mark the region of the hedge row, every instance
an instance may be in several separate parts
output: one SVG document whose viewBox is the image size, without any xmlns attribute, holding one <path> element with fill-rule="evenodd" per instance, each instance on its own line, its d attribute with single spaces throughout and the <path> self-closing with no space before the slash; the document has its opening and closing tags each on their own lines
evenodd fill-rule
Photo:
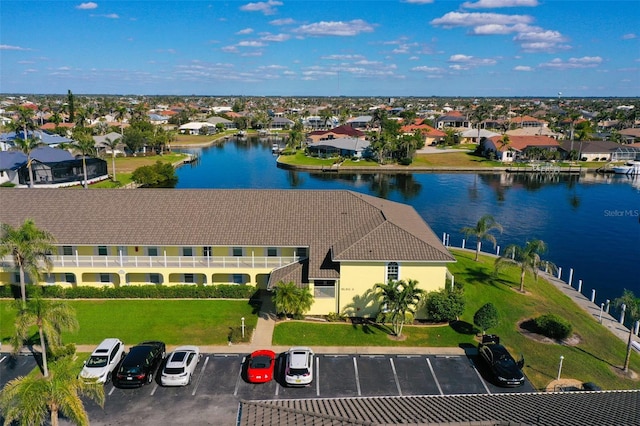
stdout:
<svg viewBox="0 0 640 426">
<path fill-rule="evenodd" d="M 55 285 L 51 286 L 41 286 L 27 285 L 27 296 L 40 296 L 48 298 L 73 299 L 85 298 L 92 299 L 118 299 L 123 298 L 158 299 L 187 298 L 202 299 L 215 298 L 248 299 L 256 292 L 256 288 L 252 286 L 238 285 L 214 285 L 210 286 L 194 285 L 161 286 L 151 285 L 136 285 L 117 287 L 64 287 Z M 20 286 L 2 285 L 0 289 L 0 298 L 20 298 Z"/>
</svg>

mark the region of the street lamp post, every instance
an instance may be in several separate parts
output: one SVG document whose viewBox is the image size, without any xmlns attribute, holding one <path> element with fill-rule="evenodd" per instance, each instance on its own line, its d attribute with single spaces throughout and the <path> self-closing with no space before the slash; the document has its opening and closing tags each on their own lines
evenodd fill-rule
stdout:
<svg viewBox="0 0 640 426">
<path fill-rule="evenodd" d="M 241 319 L 242 338 L 244 339 L 245 335 L 245 319 L 243 316 Z"/>
<path fill-rule="evenodd" d="M 604 303 L 603 301 L 600 305 L 599 320 L 600 323 L 602 323 L 602 316 L 604 308 Z"/>
<path fill-rule="evenodd" d="M 559 366 L 558 371 L 557 380 L 560 380 L 561 376 L 562 367 L 564 356 L 561 355 L 560 358 Z"/>
</svg>

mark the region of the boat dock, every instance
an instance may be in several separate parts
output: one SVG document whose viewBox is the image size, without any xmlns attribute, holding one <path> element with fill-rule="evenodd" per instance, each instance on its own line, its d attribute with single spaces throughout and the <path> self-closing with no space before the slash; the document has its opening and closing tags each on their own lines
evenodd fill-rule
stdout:
<svg viewBox="0 0 640 426">
<path fill-rule="evenodd" d="M 535 163 L 533 164 L 528 164 L 524 166 L 510 167 L 506 168 L 506 172 L 511 173 L 528 173 L 551 174 L 581 174 L 583 171 L 583 167 L 579 165 L 575 166 L 562 167 L 559 165 L 552 163 Z"/>
</svg>

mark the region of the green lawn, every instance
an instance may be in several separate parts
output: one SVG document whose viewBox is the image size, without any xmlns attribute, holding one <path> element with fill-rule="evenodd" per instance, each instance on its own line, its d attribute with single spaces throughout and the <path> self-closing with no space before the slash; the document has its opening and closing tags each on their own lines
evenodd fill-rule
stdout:
<svg viewBox="0 0 640 426">
<path fill-rule="evenodd" d="M 238 301 L 224 300 L 114 300 L 68 301 L 75 309 L 80 326 L 78 333 L 63 333 L 63 341 L 79 344 L 97 344 L 106 337 L 118 337 L 128 344 L 134 344 L 144 340 L 156 339 L 164 341 L 167 345 L 189 344 L 202 345 L 227 345 L 230 327 L 237 327 L 241 325 L 241 318 L 245 317 L 245 324 L 248 330 L 254 329 L 257 322 L 257 316 L 249 302 L 245 300 Z M 4 300 L 0 302 L 1 339 L 6 345 L 13 331 L 13 324 L 16 312 L 11 302 Z"/>
</svg>

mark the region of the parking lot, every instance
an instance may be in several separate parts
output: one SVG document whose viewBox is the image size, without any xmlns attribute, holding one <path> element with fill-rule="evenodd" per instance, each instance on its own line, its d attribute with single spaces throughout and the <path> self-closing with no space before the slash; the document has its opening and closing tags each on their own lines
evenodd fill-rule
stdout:
<svg viewBox="0 0 640 426">
<path fill-rule="evenodd" d="M 238 399 L 251 400 L 352 397 L 430 395 L 475 394 L 534 391 L 529 382 L 522 387 L 511 389 L 498 387 L 486 380 L 483 365 L 478 365 L 476 357 L 425 355 L 378 355 L 316 354 L 314 370 L 315 376 L 311 386 L 300 388 L 291 388 L 283 385 L 284 356 L 279 356 L 276 365 L 276 380 L 263 384 L 250 384 L 245 381 L 242 374 L 244 354 L 203 354 L 190 386 L 179 388 L 160 387 L 156 376 L 155 382 L 138 389 L 119 389 L 110 382 L 105 385 L 106 402 L 103 410 L 92 402 L 86 403 L 92 424 L 118 425 L 131 424 L 166 424 L 167 415 L 181 420 L 175 424 L 234 424 L 237 417 Z M 12 366 L 5 361 L 0 363 L 0 378 L 2 385 L 12 378 L 25 374 L 36 365 L 32 356 L 19 356 Z"/>
</svg>

